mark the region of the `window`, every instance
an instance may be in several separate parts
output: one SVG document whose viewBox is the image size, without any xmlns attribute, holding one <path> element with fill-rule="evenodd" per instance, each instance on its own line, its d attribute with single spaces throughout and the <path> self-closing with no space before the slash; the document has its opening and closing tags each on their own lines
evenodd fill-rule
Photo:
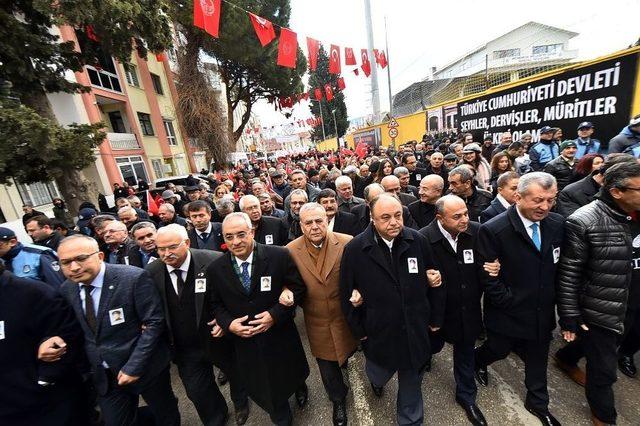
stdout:
<svg viewBox="0 0 640 426">
<path fill-rule="evenodd" d="M 150 73 L 155 92 L 160 95 L 163 95 L 162 83 L 161 82 L 160 76 L 156 75 L 157 74 Z"/>
<path fill-rule="evenodd" d="M 163 121 L 166 132 L 169 145 L 173 146 L 177 146 L 177 141 L 175 132 L 172 121 L 170 120 L 165 120 L 167 119 L 163 120 Z"/>
<path fill-rule="evenodd" d="M 87 38 L 83 32 L 77 32 L 79 46 L 83 51 L 90 45 L 91 51 L 95 54 L 96 62 L 91 65 L 87 65 L 86 69 L 92 85 L 101 88 L 118 92 L 122 92 L 114 61 L 111 56 L 104 52 L 100 44 Z"/>
<path fill-rule="evenodd" d="M 520 49 L 518 48 L 513 48 L 515 49 L 510 49 L 500 50 L 494 51 L 493 54 L 494 59 L 499 59 L 511 57 L 516 57 L 520 56 Z"/>
<path fill-rule="evenodd" d="M 127 83 L 132 86 L 136 87 L 140 87 L 139 80 L 137 74 L 137 68 L 135 65 L 131 64 L 125 64 L 124 66 Z"/>
<path fill-rule="evenodd" d="M 130 186 L 136 186 L 139 178 L 141 178 L 148 182 L 149 181 L 145 166 L 141 156 L 133 156 L 131 157 L 117 157 L 116 162 L 120 170 L 123 180 L 127 182 Z"/>
<path fill-rule="evenodd" d="M 18 191 L 22 199 L 23 203 L 31 203 L 34 207 L 52 203 L 53 198 L 60 197 L 59 191 L 55 182 L 50 182 L 46 183 L 40 182 L 28 185 L 19 183 L 17 185 Z"/>
<path fill-rule="evenodd" d="M 560 53 L 562 50 L 562 44 L 549 44 L 551 45 L 534 46 L 532 51 L 533 55 L 538 55 L 549 54 Z"/>
<path fill-rule="evenodd" d="M 156 179 L 159 179 L 164 177 L 164 166 L 162 160 L 158 159 L 155 159 L 151 160 L 154 173 L 156 177 Z"/>
<path fill-rule="evenodd" d="M 113 111 L 108 113 L 109 119 L 112 129 L 114 133 L 127 133 L 122 115 L 120 111 Z"/>
<path fill-rule="evenodd" d="M 150 117 L 150 115 L 146 113 L 137 112 L 139 113 L 137 113 L 141 128 L 143 135 L 148 136 L 154 136 L 154 133 Z"/>
</svg>

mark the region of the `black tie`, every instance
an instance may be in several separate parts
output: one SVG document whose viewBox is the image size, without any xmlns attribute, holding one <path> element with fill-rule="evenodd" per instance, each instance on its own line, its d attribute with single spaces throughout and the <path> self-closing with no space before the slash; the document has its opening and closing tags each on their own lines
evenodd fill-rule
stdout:
<svg viewBox="0 0 640 426">
<path fill-rule="evenodd" d="M 93 300 L 91 296 L 91 293 L 95 286 L 89 285 L 82 285 L 85 295 L 85 315 L 87 323 L 89 327 L 95 335 L 95 333 L 97 328 L 95 308 Z"/>
<path fill-rule="evenodd" d="M 181 297 L 183 291 L 185 286 L 185 283 L 182 276 L 182 270 L 178 269 L 174 269 L 172 272 L 176 275 L 177 281 L 178 296 Z"/>
<path fill-rule="evenodd" d="M 208 239 L 209 234 L 207 232 L 203 232 L 200 234 L 200 238 L 204 241 L 206 242 Z"/>
</svg>

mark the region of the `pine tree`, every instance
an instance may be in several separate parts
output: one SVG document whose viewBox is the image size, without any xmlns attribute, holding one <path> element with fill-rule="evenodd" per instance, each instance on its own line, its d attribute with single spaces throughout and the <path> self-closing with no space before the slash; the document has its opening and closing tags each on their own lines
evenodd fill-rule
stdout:
<svg viewBox="0 0 640 426">
<path fill-rule="evenodd" d="M 329 58 L 322 45 L 319 50 L 317 66 L 316 71 L 312 71 L 309 78 L 310 98 L 314 100 L 310 103 L 310 110 L 316 118 L 320 118 L 320 106 L 321 104 L 324 130 L 325 136 L 333 135 L 335 138 L 336 132 L 332 111 L 335 111 L 335 116 L 337 123 L 338 138 L 344 136 L 348 127 L 347 109 L 344 99 L 344 93 L 338 89 L 337 82 L 339 75 L 329 73 Z M 322 127 L 318 126 L 314 130 L 312 136 L 314 140 L 318 141 L 322 140 L 323 134 Z M 325 86 L 327 83 L 332 86 L 334 98 L 330 101 L 326 101 Z M 321 89 L 324 98 L 319 102 L 315 100 L 314 91 L 317 88 Z"/>
</svg>

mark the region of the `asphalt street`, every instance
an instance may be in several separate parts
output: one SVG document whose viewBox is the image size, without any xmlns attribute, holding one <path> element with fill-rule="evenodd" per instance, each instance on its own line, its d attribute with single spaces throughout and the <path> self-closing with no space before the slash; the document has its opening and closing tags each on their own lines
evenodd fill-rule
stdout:
<svg viewBox="0 0 640 426">
<path fill-rule="evenodd" d="M 524 365 L 517 356 L 512 355 L 506 359 L 496 363 L 489 368 L 490 380 L 488 388 L 480 387 L 477 402 L 490 425 L 540 425 L 539 421 L 525 410 L 523 403 L 526 391 L 524 384 Z M 374 395 L 364 371 L 364 356 L 359 351 L 349 361 L 348 367 L 343 371 L 349 386 L 349 393 L 347 398 L 349 425 L 391 425 L 395 423 L 395 398 L 397 390 L 397 382 L 395 378 L 386 385 L 383 396 L 379 398 Z M 470 424 L 461 408 L 455 403 L 452 352 L 446 345 L 442 352 L 435 356 L 431 372 L 425 375 L 422 386 L 425 411 L 425 425 L 455 426 Z M 580 426 L 591 425 L 588 406 L 584 396 L 584 390 L 558 370 L 550 358 L 548 373 L 548 384 L 550 395 L 550 410 L 563 425 Z M 293 411 L 294 425 L 332 425 L 332 405 L 326 396 L 315 360 L 312 356 L 306 338 L 304 322 L 299 309 L 296 322 L 304 343 L 311 371 L 307 384 L 309 388 L 309 401 L 305 409 L 299 409 L 292 397 L 290 401 Z M 615 386 L 616 404 L 618 412 L 618 425 L 640 425 L 640 378 L 630 379 L 618 372 L 618 381 Z M 183 425 L 201 425 L 193 406 L 186 396 L 184 389 L 174 367 L 173 372 L 173 387 L 178 398 Z M 269 416 L 255 404 L 251 404 L 247 425 L 270 425 Z M 230 402 L 228 384 L 221 388 L 232 410 L 234 406 Z M 551 355 L 562 345 L 557 335 L 552 345 Z M 232 414 L 228 425 L 235 424 Z M 640 366 L 640 357 L 636 357 L 636 363 Z"/>
</svg>

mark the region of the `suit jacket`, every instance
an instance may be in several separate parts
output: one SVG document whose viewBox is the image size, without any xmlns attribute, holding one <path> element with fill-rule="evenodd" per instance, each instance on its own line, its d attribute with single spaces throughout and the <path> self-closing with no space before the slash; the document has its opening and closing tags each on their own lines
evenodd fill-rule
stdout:
<svg viewBox="0 0 640 426">
<path fill-rule="evenodd" d="M 248 394 L 259 406 L 268 411 L 285 402 L 297 389 L 310 373 L 300 338 L 293 319 L 295 305 L 287 308 L 279 303 L 279 296 L 285 286 L 294 293 L 294 298 L 296 305 L 303 301 L 306 289 L 294 262 L 286 248 L 256 243 L 254 247 L 250 293 L 246 292 L 233 266 L 235 260 L 229 252 L 212 262 L 206 273 L 207 280 L 217 283 L 212 288 L 211 308 L 218 323 L 233 340 L 235 348 L 235 354 L 238 365 L 242 367 L 240 373 Z M 249 316 L 247 322 L 253 320 L 255 315 L 268 310 L 274 321 L 273 326 L 267 331 L 248 338 L 241 338 L 229 332 L 229 326 L 234 319 Z M 263 286 L 263 278 L 268 278 L 269 286 Z"/>
<path fill-rule="evenodd" d="M 307 249 L 304 235 L 289 243 L 287 247 L 299 271 L 306 286 L 306 294 L 302 305 L 308 338 L 313 356 L 324 360 L 335 361 L 342 365 L 355 350 L 358 343 L 352 335 L 341 308 L 339 292 L 339 284 L 340 264 L 344 247 L 352 238 L 351 236 L 333 232 L 328 232 L 324 244 L 327 244 L 326 256 L 321 271 L 317 271 L 316 266 Z"/>
<path fill-rule="evenodd" d="M 410 194 L 400 192 L 397 194 L 403 206 L 408 206 L 412 203 L 418 200 L 417 199 L 416 197 Z"/>
<path fill-rule="evenodd" d="M 195 229 L 188 230 L 188 235 L 191 242 L 191 247 L 198 249 L 205 249 L 217 251 L 222 251 L 221 246 L 224 242 L 222 234 L 222 227 L 221 223 L 217 222 L 212 222 L 211 234 L 208 237 L 206 242 L 203 242 L 201 238 L 198 235 Z"/>
<path fill-rule="evenodd" d="M 266 216 L 262 216 L 257 228 L 255 228 L 254 240 L 261 244 L 284 246 L 288 241 L 287 229 L 283 221 L 278 218 Z M 267 236 L 270 236 L 270 242 L 267 241 Z"/>
<path fill-rule="evenodd" d="M 104 395 L 108 390 L 108 381 L 102 363 L 106 362 L 114 377 L 121 371 L 132 376 L 142 376 L 139 380 L 130 387 L 137 392 L 167 367 L 170 357 L 168 346 L 162 337 L 165 329 L 165 323 L 161 299 L 148 273 L 134 266 L 105 264 L 105 273 L 99 305 L 96 309 L 96 334 L 89 328 L 81 302 L 79 284 L 66 280 L 61 287 L 62 294 L 72 306 L 83 330 L 85 339 L 85 348 L 94 376 L 94 381 L 99 394 Z M 124 322 L 111 325 L 111 314 L 112 310 L 121 310 Z"/>
<path fill-rule="evenodd" d="M 435 219 L 436 211 L 434 204 L 423 203 L 422 201 L 418 200 L 409 205 L 408 208 L 412 218 L 414 219 L 416 223 L 418 228 L 421 229 L 425 227 L 431 223 Z"/>
<path fill-rule="evenodd" d="M 357 219 L 357 230 L 356 235 L 362 233 L 369 225 L 370 221 L 370 211 L 368 206 L 365 204 L 356 206 L 352 209 L 351 213 L 355 215 Z M 403 206 L 403 221 L 404 225 L 410 228 L 414 229 L 418 229 L 418 226 L 406 206 Z"/>
<path fill-rule="evenodd" d="M 555 276 L 564 234 L 564 219 L 560 214 L 552 213 L 540 222 L 541 250 L 537 249 L 528 235 L 514 205 L 504 213 L 481 225 L 478 238 L 478 254 L 480 263 L 489 262 L 499 259 L 501 266 L 499 277 L 490 277 L 485 271 L 480 272 L 484 290 L 484 316 L 486 328 L 504 335 L 521 339 L 544 341 L 551 338 L 551 332 L 555 326 Z"/>
<path fill-rule="evenodd" d="M 158 224 L 158 228 L 164 227 L 165 226 L 169 224 L 176 224 L 187 227 L 187 221 L 176 213 L 172 221 L 173 222 L 167 223 L 160 221 Z"/>
<path fill-rule="evenodd" d="M 365 199 L 354 196 L 352 198 L 349 202 L 346 202 L 340 199 L 339 195 L 337 199 L 338 201 L 338 210 L 341 211 L 346 212 L 350 212 L 351 209 L 357 205 L 364 204 L 365 204 Z"/>
<path fill-rule="evenodd" d="M 417 187 L 412 185 L 408 185 L 406 189 L 407 190 L 402 191 L 402 192 L 413 196 L 417 198 L 415 199 L 419 199 L 419 194 L 418 189 Z"/>
<path fill-rule="evenodd" d="M 409 184 L 416 187 L 419 187 L 420 182 L 422 178 L 423 178 L 428 174 L 426 169 L 425 169 L 417 167 L 416 168 L 414 172 L 410 172 L 410 177 Z"/>
<path fill-rule="evenodd" d="M 484 223 L 488 221 L 494 217 L 507 210 L 501 202 L 495 197 L 490 204 L 486 209 L 481 212 L 480 217 L 480 223 Z"/>
<path fill-rule="evenodd" d="M 357 235 L 358 227 L 358 221 L 357 217 L 353 214 L 348 212 L 337 211 L 334 219 L 333 232 L 338 233 L 345 234 L 353 236 Z"/>
<path fill-rule="evenodd" d="M 146 267 L 146 264 L 143 264 L 143 257 L 139 246 L 135 245 L 136 246 L 131 247 L 128 253 L 128 265 L 144 268 Z M 154 251 L 150 256 L 148 263 L 152 263 L 153 261 L 158 259 L 158 254 Z"/>
</svg>

